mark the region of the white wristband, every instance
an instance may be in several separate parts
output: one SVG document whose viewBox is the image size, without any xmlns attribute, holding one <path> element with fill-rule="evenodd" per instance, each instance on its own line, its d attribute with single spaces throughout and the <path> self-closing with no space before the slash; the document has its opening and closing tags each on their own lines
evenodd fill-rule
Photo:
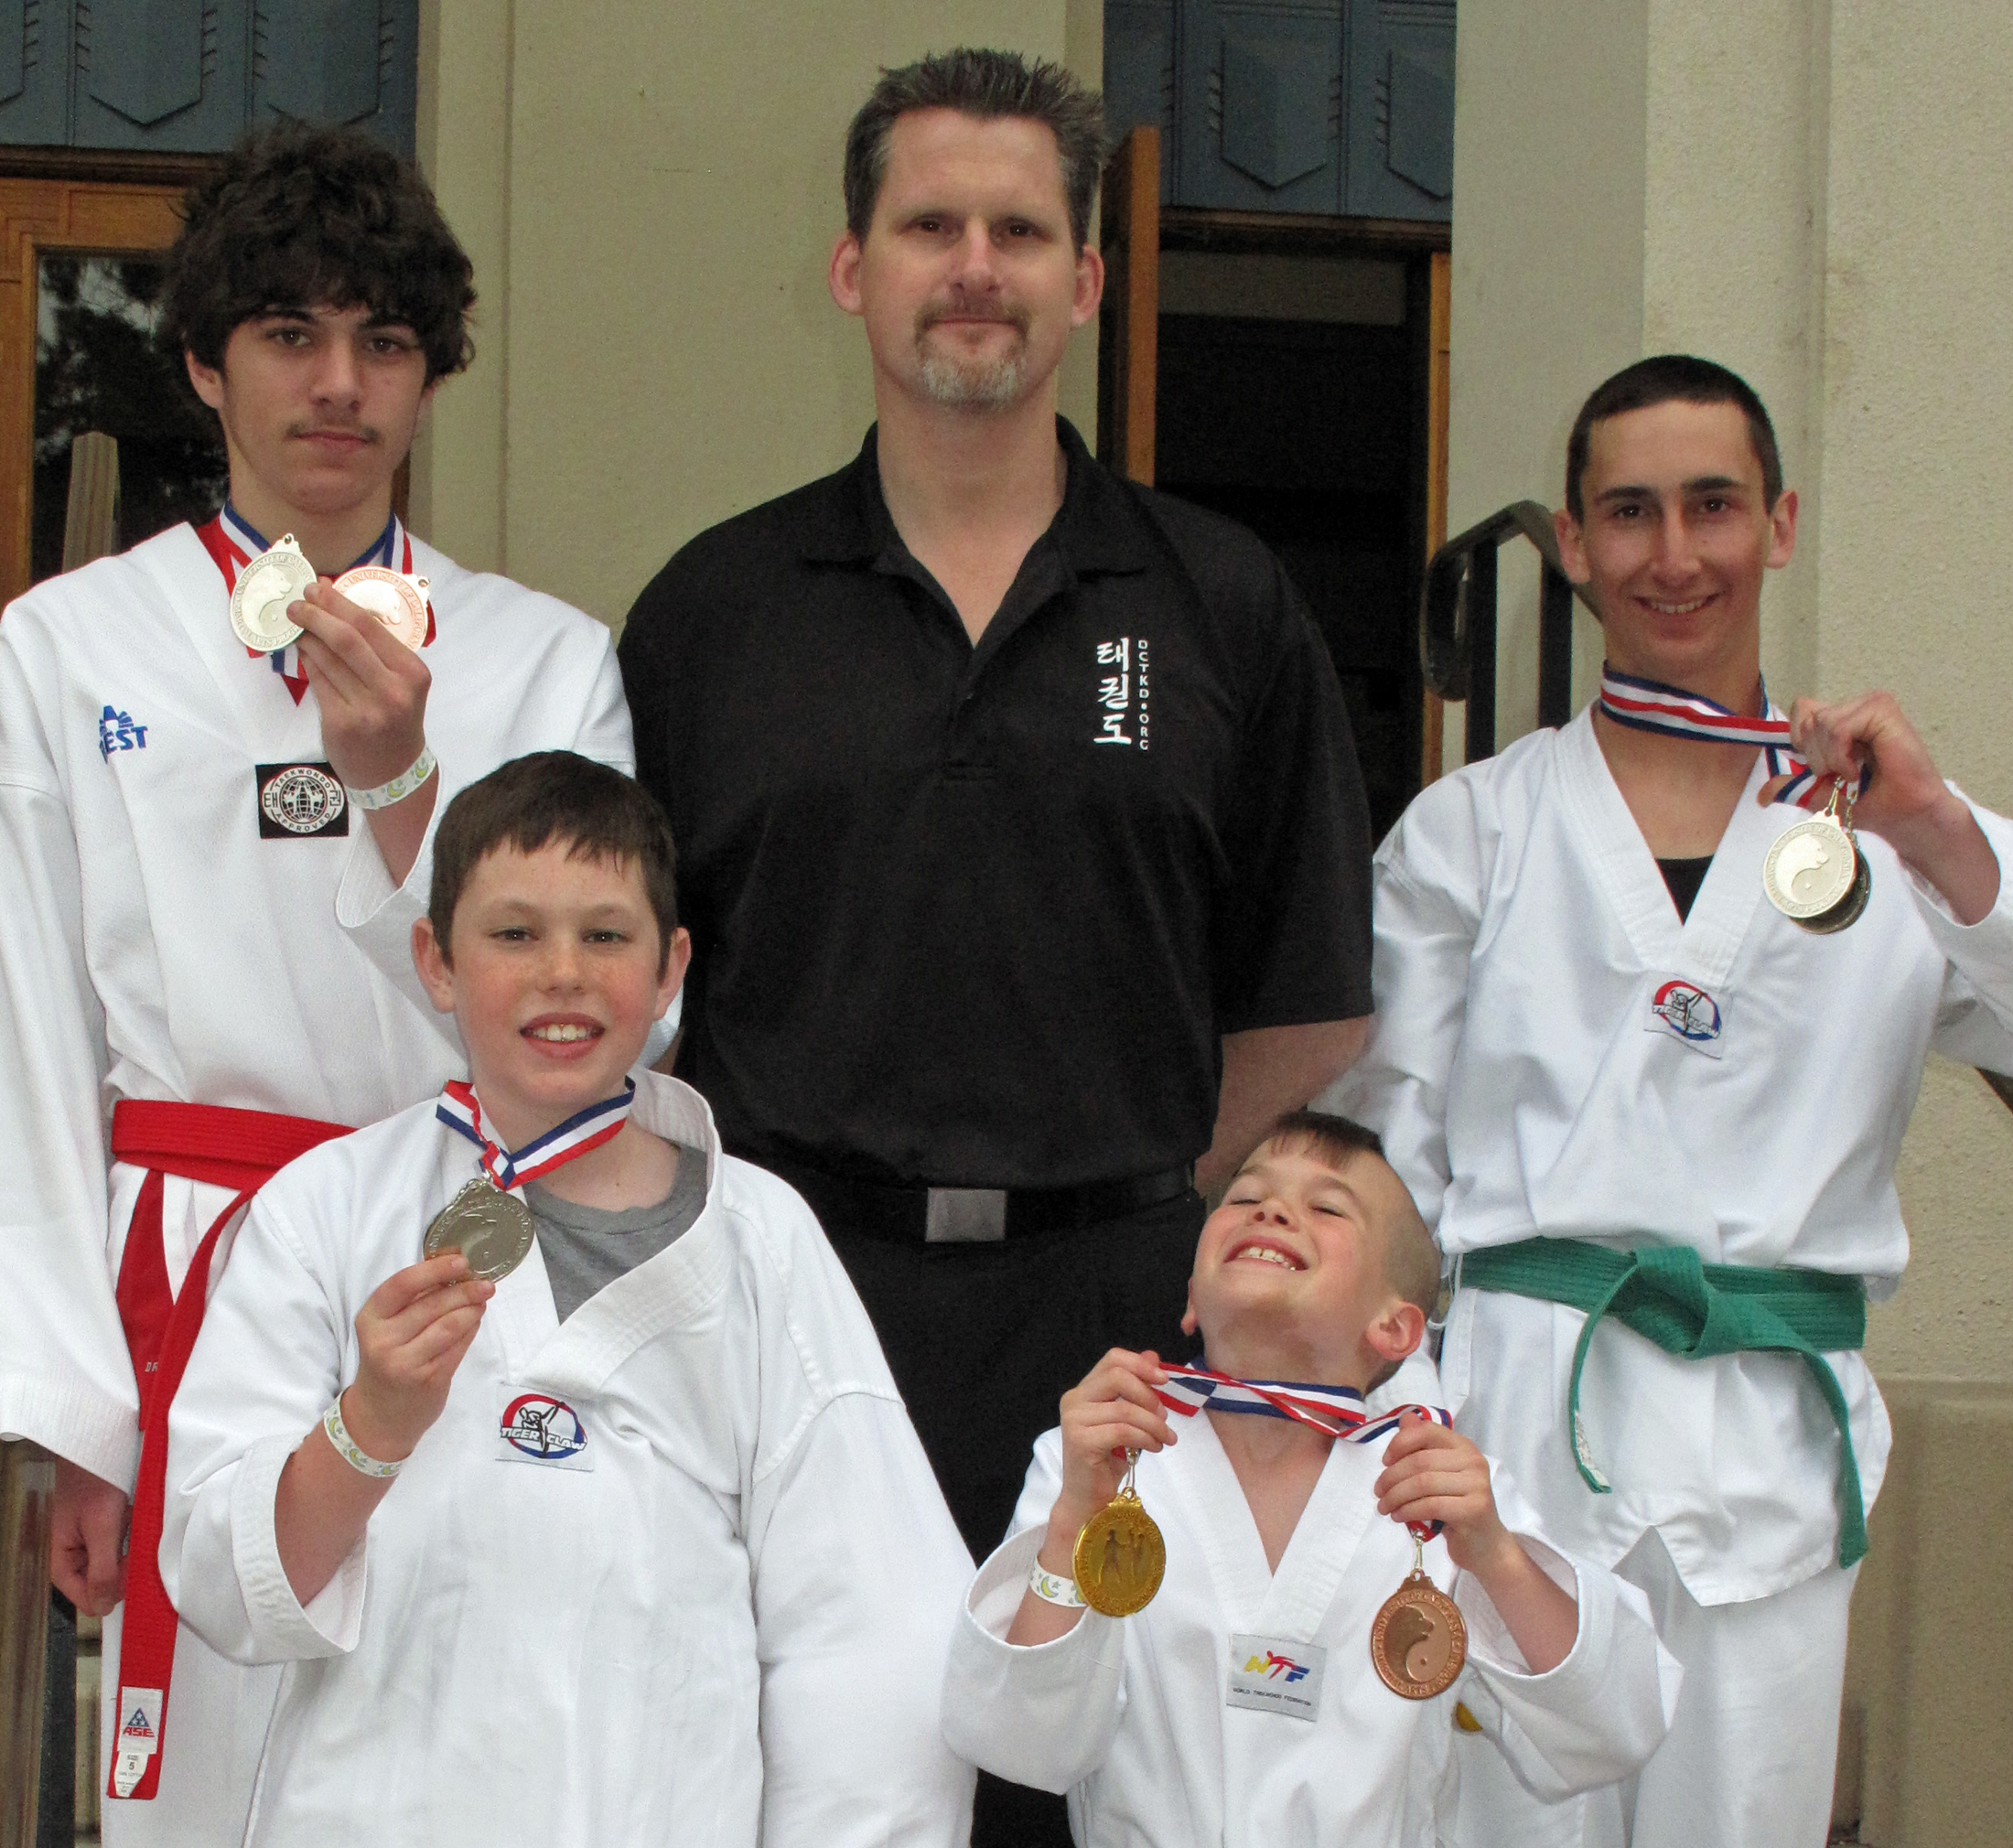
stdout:
<svg viewBox="0 0 2013 1848">
<path fill-rule="evenodd" d="M 382 785 L 370 790 L 350 790 L 350 797 L 358 806 L 366 811 L 376 811 L 393 805 L 415 792 L 436 770 L 438 763 L 429 746 L 423 746 L 420 755 L 407 769 Z"/>
<path fill-rule="evenodd" d="M 1050 1574 L 1042 1567 L 1038 1558 L 1030 1571 L 1028 1588 L 1042 1601 L 1065 1608 L 1081 1609 L 1087 1607 L 1074 1579 Z"/>
<path fill-rule="evenodd" d="M 321 1424 L 324 1431 L 339 1456 L 351 1467 L 362 1475 L 376 1479 L 387 1479 L 396 1477 L 404 1467 L 404 1460 L 386 1462 L 371 1457 L 361 1449 L 348 1432 L 340 1413 L 340 1394 L 324 1414 Z"/>
</svg>

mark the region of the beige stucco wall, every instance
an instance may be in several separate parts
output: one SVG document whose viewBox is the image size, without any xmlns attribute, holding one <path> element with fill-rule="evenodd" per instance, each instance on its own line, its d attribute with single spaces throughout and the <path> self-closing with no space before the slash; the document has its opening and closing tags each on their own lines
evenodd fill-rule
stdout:
<svg viewBox="0 0 2013 1848">
<path fill-rule="evenodd" d="M 445 385 L 414 463 L 414 521 L 463 563 L 504 570 L 614 623 L 671 551 L 704 527 L 844 464 L 873 417 L 869 375 L 860 329 L 829 301 L 824 271 L 842 219 L 839 177 L 845 127 L 881 67 L 959 43 L 993 44 L 1062 59 L 1093 83 L 1100 73 L 1103 12 L 1096 0 L 712 0 L 673 7 L 633 0 L 563 6 L 529 0 L 423 0 L 419 158 L 477 266 L 479 358 L 469 373 Z M 1080 332 L 1064 370 L 1063 407 L 1088 432 L 1095 424 L 1095 328 Z"/>
<path fill-rule="evenodd" d="M 1945 0 L 1901 9 L 1869 0 L 1527 0 L 1462 10 L 1458 53 L 1449 524 L 1456 531 L 1513 498 L 1560 500 L 1565 439 L 1577 403 L 1605 374 L 1650 350 L 1697 349 L 1745 373 L 1769 401 L 1803 508 L 1796 561 L 1771 582 L 1764 609 L 1764 667 L 1778 696 L 1892 687 L 1948 772 L 1996 808 L 2013 806 L 2005 714 L 2013 686 L 2013 639 L 1992 561 L 2013 547 L 2013 187 L 2001 155 L 2013 131 L 2013 13 L 1989 0 Z M 1995 1259 L 2013 1196 L 2013 1120 L 1968 1071 L 1932 1064 L 1900 1176 L 1918 1252 L 1896 1302 L 1875 1311 L 1868 1350 L 1885 1374 L 2013 1381 L 2013 1296 Z M 1507 571 L 1498 736 L 1513 737 L 1534 722 L 1535 573 Z M 1576 684 L 1584 698 L 1599 662 L 1599 629 L 1580 616 Z"/>
</svg>

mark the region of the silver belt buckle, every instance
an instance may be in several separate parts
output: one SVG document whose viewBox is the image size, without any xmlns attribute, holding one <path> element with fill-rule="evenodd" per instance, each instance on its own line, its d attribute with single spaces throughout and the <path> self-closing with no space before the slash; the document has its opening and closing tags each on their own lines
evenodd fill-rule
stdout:
<svg viewBox="0 0 2013 1848">
<path fill-rule="evenodd" d="M 994 1242 L 1005 1240 L 1007 1195 L 1006 1189 L 940 1187 L 927 1189 L 925 1242 Z"/>
</svg>

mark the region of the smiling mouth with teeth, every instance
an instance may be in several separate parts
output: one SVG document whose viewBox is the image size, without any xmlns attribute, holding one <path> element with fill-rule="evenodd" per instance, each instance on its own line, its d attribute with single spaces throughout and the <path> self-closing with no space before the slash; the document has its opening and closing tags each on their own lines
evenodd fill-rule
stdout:
<svg viewBox="0 0 2013 1848">
<path fill-rule="evenodd" d="M 1712 600 L 1709 595 L 1681 603 L 1672 603 L 1652 599 L 1646 599 L 1652 607 L 1659 613 L 1668 616 L 1680 616 L 1695 612 Z"/>
<path fill-rule="evenodd" d="M 555 1042 L 574 1042 L 592 1037 L 596 1030 L 587 1026 L 569 1024 L 528 1028 L 529 1037 L 543 1040 Z"/>
<path fill-rule="evenodd" d="M 1241 1248 L 1233 1253 L 1232 1262 L 1249 1260 L 1263 1262 L 1296 1272 L 1305 1267 L 1286 1254 L 1270 1246 L 1252 1244 Z"/>
</svg>

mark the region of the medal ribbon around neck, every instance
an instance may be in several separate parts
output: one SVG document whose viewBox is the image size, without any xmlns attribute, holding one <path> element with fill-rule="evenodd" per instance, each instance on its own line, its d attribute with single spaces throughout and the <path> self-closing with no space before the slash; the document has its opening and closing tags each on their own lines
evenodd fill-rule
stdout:
<svg viewBox="0 0 2013 1848">
<path fill-rule="evenodd" d="M 1822 787 L 1803 759 L 1789 748 L 1790 725 L 1768 702 L 1764 685 L 1761 693 L 1766 716 L 1743 716 L 1706 697 L 1648 679 L 1624 674 L 1604 662 L 1599 706 L 1614 723 L 1656 734 L 1717 743 L 1759 747 L 1767 753 L 1770 778 L 1787 775 L 1792 779 L 1772 800 L 1807 809 L 1814 807 Z M 1863 793 L 1867 774 L 1862 770 L 1860 787 Z"/>
<path fill-rule="evenodd" d="M 253 559 L 271 549 L 270 543 L 246 521 L 228 500 L 217 516 L 196 529 L 197 536 L 220 569 L 228 591 L 235 589 L 241 575 Z M 412 538 L 393 512 L 382 534 L 347 570 L 372 564 L 389 568 L 395 552 L 402 555 L 401 573 L 413 575 Z M 297 645 L 292 644 L 269 655 L 273 671 L 281 676 L 295 704 L 298 704 L 307 690 L 307 678 L 298 663 Z M 429 600 L 425 646 L 435 639 L 434 613 Z M 256 658 L 258 651 L 248 648 L 246 655 Z"/>
<path fill-rule="evenodd" d="M 610 1141 L 621 1129 L 633 1105 L 637 1084 L 630 1078 L 622 1092 L 593 1103 L 515 1151 L 504 1151 L 487 1132 L 483 1112 L 473 1086 L 462 1080 L 449 1081 L 436 1105 L 436 1119 L 479 1146 L 479 1168 L 501 1192 L 516 1194 L 527 1185 Z"/>
<path fill-rule="evenodd" d="M 1154 1390 L 1164 1405 L 1179 1416 L 1191 1417 L 1204 1410 L 1292 1420 L 1344 1443 L 1370 1444 L 1395 1432 L 1405 1411 L 1417 1412 L 1433 1422 L 1450 1428 L 1452 1416 L 1443 1409 L 1417 1404 L 1401 1406 L 1373 1418 L 1368 1413 L 1362 1394 L 1352 1388 L 1308 1382 L 1238 1380 L 1203 1367 L 1168 1366 L 1168 1379 Z M 1405 1524 L 1417 1539 L 1429 1539 L 1440 1532 L 1440 1521 Z"/>
</svg>

